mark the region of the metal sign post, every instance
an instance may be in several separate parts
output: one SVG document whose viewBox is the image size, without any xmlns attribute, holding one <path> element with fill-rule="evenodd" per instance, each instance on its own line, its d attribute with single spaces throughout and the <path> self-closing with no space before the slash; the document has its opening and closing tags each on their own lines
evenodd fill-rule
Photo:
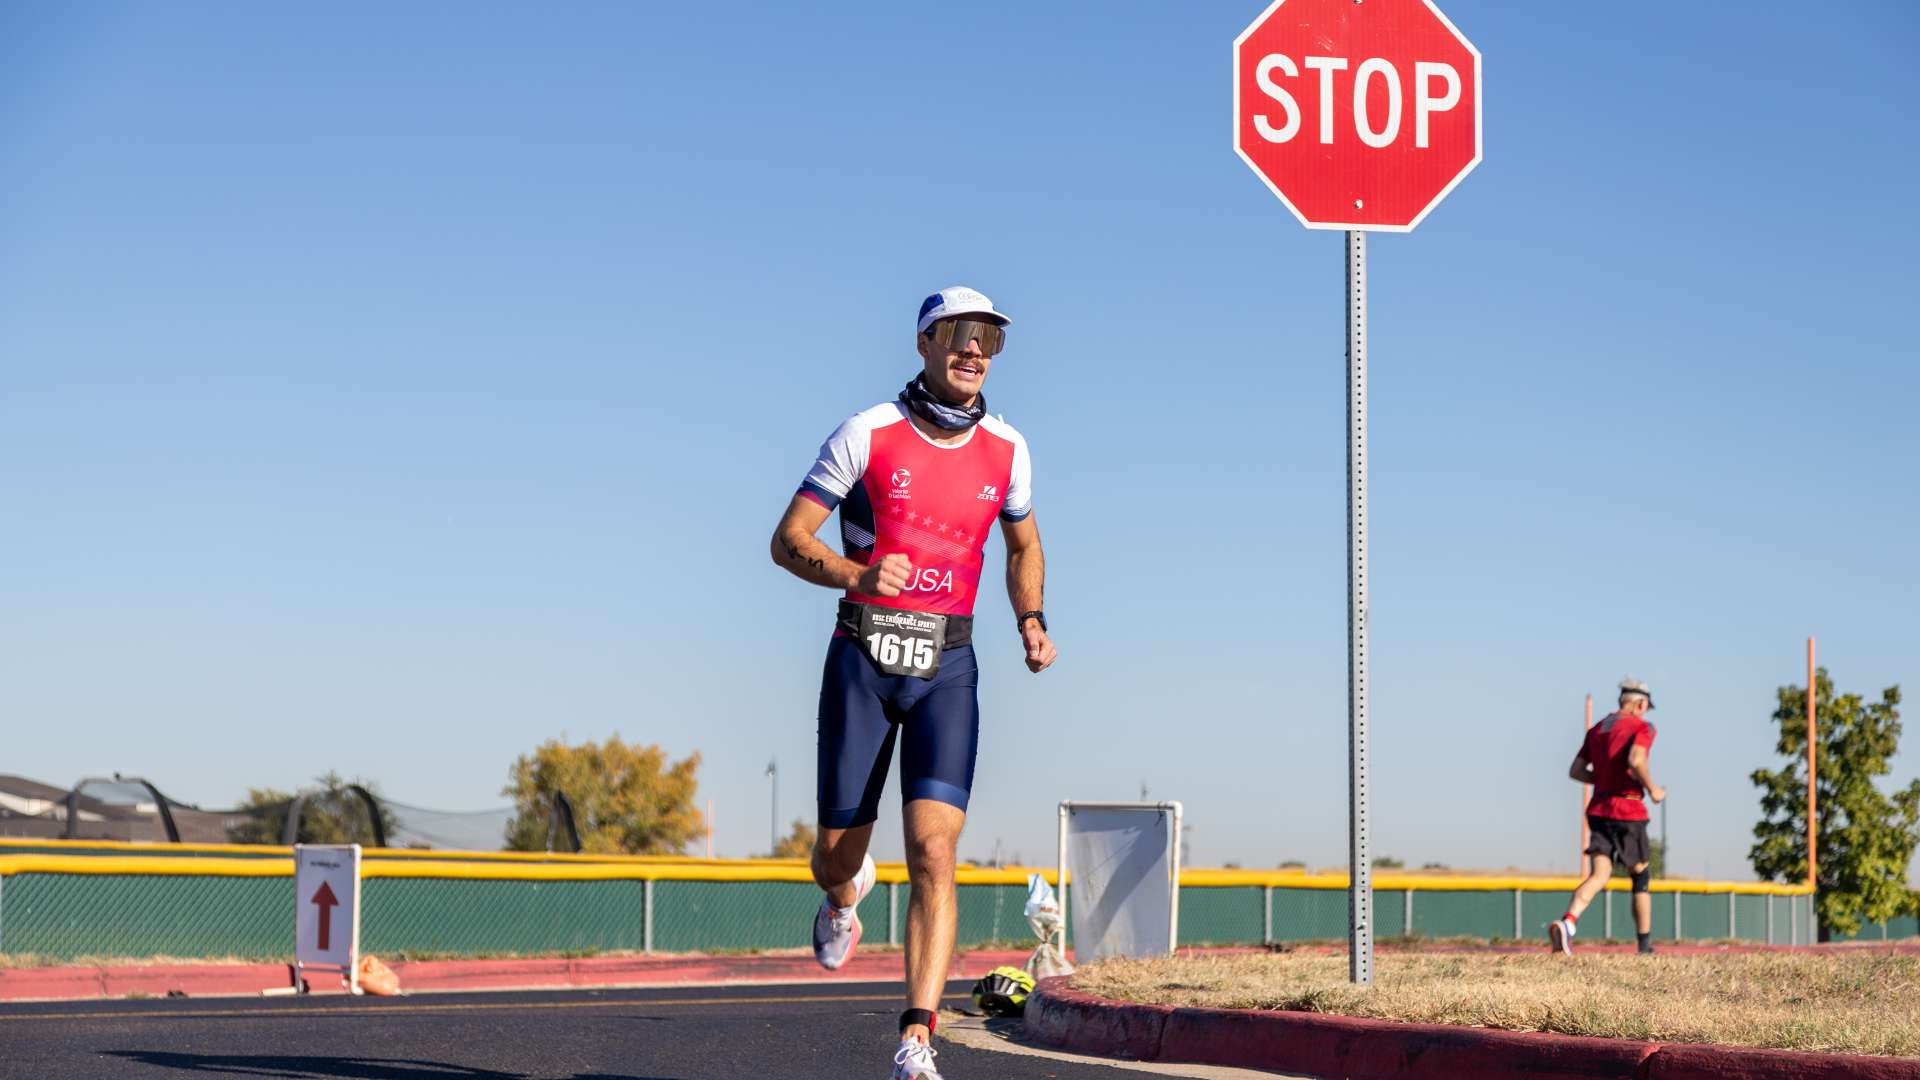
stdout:
<svg viewBox="0 0 1920 1080">
<path fill-rule="evenodd" d="M 1481 160 L 1481 55 L 1431 0 L 1272 0 L 1233 42 L 1234 151 L 1307 228 L 1346 231 L 1349 384 L 1350 978 L 1357 984 L 1371 983 L 1373 922 L 1369 836 L 1369 753 L 1366 456 L 1366 231 L 1410 232 Z"/>
<path fill-rule="evenodd" d="M 1349 933 L 1350 981 L 1363 985 L 1372 983 L 1373 931 L 1369 814 L 1368 611 L 1367 589 L 1366 434 L 1367 429 L 1366 356 L 1366 233 L 1357 229 L 1346 232 L 1348 394 L 1349 654 L 1350 840 Z"/>
</svg>

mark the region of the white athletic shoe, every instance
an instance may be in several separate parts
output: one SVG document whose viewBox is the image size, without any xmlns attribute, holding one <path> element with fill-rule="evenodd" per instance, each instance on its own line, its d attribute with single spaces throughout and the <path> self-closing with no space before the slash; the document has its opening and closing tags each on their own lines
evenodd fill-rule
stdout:
<svg viewBox="0 0 1920 1080">
<path fill-rule="evenodd" d="M 928 1044 L 912 1038 L 903 1038 L 899 1049 L 894 1059 L 894 1068 L 890 1080 L 943 1080 L 935 1067 L 933 1059 L 938 1054 Z"/>
<path fill-rule="evenodd" d="M 838 970 L 853 953 L 861 936 L 862 927 L 856 911 L 858 904 L 872 890 L 877 878 L 877 869 L 870 855 L 864 857 L 855 879 L 857 894 L 853 905 L 843 909 L 833 908 L 830 898 L 824 896 L 813 926 L 813 944 L 817 961 L 827 970 Z"/>
<path fill-rule="evenodd" d="M 1571 942 L 1575 934 L 1575 925 L 1570 921 L 1562 917 L 1548 924 L 1547 931 L 1550 947 L 1554 951 L 1570 956 L 1572 952 Z"/>
</svg>

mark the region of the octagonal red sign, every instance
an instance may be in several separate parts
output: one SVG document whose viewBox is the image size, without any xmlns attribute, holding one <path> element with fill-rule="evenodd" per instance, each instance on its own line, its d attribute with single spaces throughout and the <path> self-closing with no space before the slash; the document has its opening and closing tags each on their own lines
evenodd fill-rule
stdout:
<svg viewBox="0 0 1920 1080">
<path fill-rule="evenodd" d="M 1481 76 L 1479 52 L 1429 0 L 1275 0 L 1234 42 L 1234 145 L 1238 154 L 1308 228 L 1409 232 L 1481 160 Z"/>
</svg>

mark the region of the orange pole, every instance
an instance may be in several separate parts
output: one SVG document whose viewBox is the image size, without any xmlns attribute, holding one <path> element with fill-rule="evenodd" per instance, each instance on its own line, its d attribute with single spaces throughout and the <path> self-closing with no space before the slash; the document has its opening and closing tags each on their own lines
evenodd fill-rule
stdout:
<svg viewBox="0 0 1920 1080">
<path fill-rule="evenodd" d="M 1810 635 L 1807 645 L 1808 682 L 1807 687 L 1807 815 L 1808 849 L 1807 884 L 1809 888 L 1815 887 L 1817 879 L 1817 821 L 1816 782 L 1817 772 L 1816 745 L 1817 737 L 1815 695 L 1816 690 L 1815 639 Z"/>
<path fill-rule="evenodd" d="M 1587 822 L 1586 809 L 1589 804 L 1592 790 L 1592 784 L 1583 784 L 1580 807 L 1580 844 L 1576 862 L 1576 875 L 1585 878 L 1589 868 L 1589 862 L 1586 852 L 1590 839 L 1590 830 Z M 1592 694 L 1587 694 L 1585 701 L 1585 712 L 1583 732 L 1592 729 Z"/>
</svg>

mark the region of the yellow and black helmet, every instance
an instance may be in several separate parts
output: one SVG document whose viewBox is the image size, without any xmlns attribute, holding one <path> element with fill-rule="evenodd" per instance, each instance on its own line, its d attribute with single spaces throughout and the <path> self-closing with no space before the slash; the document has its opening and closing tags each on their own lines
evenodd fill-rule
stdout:
<svg viewBox="0 0 1920 1080">
<path fill-rule="evenodd" d="M 1019 967 L 1003 966 L 994 969 L 976 983 L 972 992 L 972 1003 L 989 1016 L 1002 1017 L 1015 1017 L 1023 1014 L 1026 1001 L 1035 984 L 1031 975 Z"/>
</svg>

